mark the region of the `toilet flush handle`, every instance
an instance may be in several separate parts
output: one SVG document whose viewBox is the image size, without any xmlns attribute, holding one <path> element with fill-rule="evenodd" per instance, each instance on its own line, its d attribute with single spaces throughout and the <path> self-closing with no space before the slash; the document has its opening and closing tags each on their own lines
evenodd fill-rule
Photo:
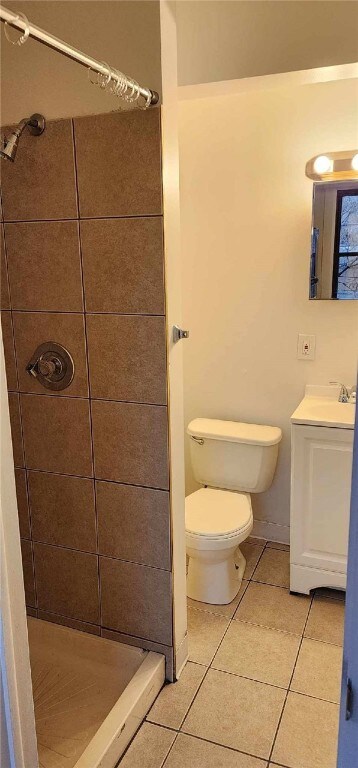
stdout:
<svg viewBox="0 0 358 768">
<path fill-rule="evenodd" d="M 203 445 L 204 443 L 204 439 L 202 438 L 197 437 L 193 435 L 190 436 L 193 441 L 200 445 Z"/>
</svg>

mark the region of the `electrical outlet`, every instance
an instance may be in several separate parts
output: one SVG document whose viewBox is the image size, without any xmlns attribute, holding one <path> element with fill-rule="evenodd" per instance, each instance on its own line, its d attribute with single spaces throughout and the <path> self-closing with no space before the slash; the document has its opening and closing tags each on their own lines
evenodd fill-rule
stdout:
<svg viewBox="0 0 358 768">
<path fill-rule="evenodd" d="M 316 335 L 298 334 L 297 355 L 297 359 L 308 360 L 315 360 Z"/>
</svg>

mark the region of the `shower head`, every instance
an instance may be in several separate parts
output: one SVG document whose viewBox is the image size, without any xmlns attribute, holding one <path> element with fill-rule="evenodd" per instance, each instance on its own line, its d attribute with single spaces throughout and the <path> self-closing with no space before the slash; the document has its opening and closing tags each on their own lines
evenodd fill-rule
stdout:
<svg viewBox="0 0 358 768">
<path fill-rule="evenodd" d="M 8 138 L 5 138 L 2 148 L 0 150 L 0 156 L 14 163 L 18 147 L 20 137 L 26 127 L 27 127 L 30 133 L 35 136 L 41 135 L 45 129 L 45 119 L 42 115 L 35 113 L 29 118 L 21 120 L 15 130 L 10 134 Z"/>
</svg>

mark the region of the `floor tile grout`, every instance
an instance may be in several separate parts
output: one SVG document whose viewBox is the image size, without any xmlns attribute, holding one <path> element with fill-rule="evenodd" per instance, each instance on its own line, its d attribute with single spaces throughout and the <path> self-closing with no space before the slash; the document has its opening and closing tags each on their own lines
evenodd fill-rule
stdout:
<svg viewBox="0 0 358 768">
<path fill-rule="evenodd" d="M 229 622 L 227 627 L 219 643 L 207 669 L 192 701 L 184 717 L 180 728 L 180 732 L 186 732 L 181 730 L 192 708 L 202 686 L 207 676 L 210 669 L 213 669 L 212 664 L 222 644 L 233 621 L 237 611 L 246 592 L 248 588 L 248 586 L 245 591 L 241 597 L 236 610 L 233 616 L 229 618 Z M 251 576 L 247 581 L 249 586 L 255 571 L 261 559 L 266 548 L 267 541 L 264 546 Z M 210 743 L 215 743 L 208 740 L 206 740 Z M 251 546 L 257 546 L 255 543 Z M 222 744 L 217 746 L 223 746 Z M 237 749 L 232 751 L 238 751 Z"/>
<path fill-rule="evenodd" d="M 235 753 L 245 755 L 262 760 L 266 768 L 275 764 L 271 762 L 287 703 L 289 693 L 293 693 L 299 696 L 316 701 L 320 701 L 338 706 L 337 702 L 297 691 L 291 688 L 304 640 L 311 640 L 315 642 L 342 648 L 340 645 L 315 638 L 309 638 L 305 633 L 312 609 L 315 602 L 316 594 L 314 589 L 309 597 L 309 605 L 306 618 L 301 632 L 295 633 L 269 626 L 243 620 L 237 615 L 242 601 L 251 583 L 266 585 L 289 591 L 289 587 L 265 582 L 259 582 L 255 580 L 254 576 L 266 549 L 276 549 L 268 546 L 267 540 L 264 545 L 258 543 L 248 542 L 252 547 L 259 546 L 262 550 L 250 577 L 242 580 L 246 584 L 246 588 L 241 596 L 232 617 L 221 613 L 216 613 L 212 610 L 195 606 L 187 606 L 198 613 L 219 617 L 227 622 L 227 626 L 221 638 L 217 644 L 209 664 L 201 661 L 188 658 L 188 662 L 201 667 L 205 669 L 203 676 L 192 700 L 186 710 L 178 728 L 163 725 L 150 720 L 150 714 L 146 717 L 147 722 L 175 733 L 176 735 L 164 760 L 161 764 L 161 768 L 165 768 L 168 758 L 176 743 L 179 734 L 184 734 L 193 739 L 207 743 Z M 210 670 L 229 675 L 280 690 L 285 692 L 284 700 L 268 757 L 265 758 L 210 739 L 193 734 L 185 730 L 185 724 Z M 216 657 L 229 631 L 234 622 L 270 629 L 275 632 L 290 636 L 299 640 L 297 651 L 293 667 L 287 687 L 274 684 L 223 669 L 214 666 Z M 343 603 L 341 599 L 328 596 L 327 600 Z M 276 764 L 282 768 L 288 768 L 283 764 Z M 326 598 L 325 594 L 316 596 Z M 278 548 L 276 551 L 287 551 Z"/>
<path fill-rule="evenodd" d="M 197 697 L 200 690 L 205 680 L 210 669 L 210 665 L 206 669 L 206 670 L 198 688 L 193 699 L 190 704 L 187 710 L 183 719 L 180 727 L 179 732 L 181 732 L 185 721 L 189 714 Z"/>
<path fill-rule="evenodd" d="M 170 754 L 177 740 L 179 735 L 179 731 L 178 731 L 171 745 L 170 746 L 168 751 L 164 759 L 164 760 L 159 768 L 165 768 L 165 765 Z"/>
<path fill-rule="evenodd" d="M 222 743 L 215 741 L 210 740 L 203 737 L 192 734 L 189 732 L 181 730 L 178 734 L 180 733 L 200 741 L 204 742 L 208 744 L 212 744 L 226 750 L 229 750 L 234 753 L 244 755 L 255 758 L 256 760 L 260 760 L 264 762 L 268 762 L 268 758 L 259 757 L 253 753 L 243 751 L 227 745 L 223 745 Z"/>
<path fill-rule="evenodd" d="M 210 669 L 227 675 L 231 675 L 238 678 L 251 681 L 263 685 L 265 685 L 271 688 L 275 688 L 281 690 L 288 691 L 289 689 L 283 685 L 279 685 L 256 679 L 256 678 L 249 677 L 245 675 L 222 669 L 218 667 L 213 667 L 211 664 Z M 311 698 L 317 698 L 316 696 Z"/>
<path fill-rule="evenodd" d="M 276 632 L 294 637 L 301 637 L 301 632 L 290 632 L 286 630 L 276 628 L 266 624 L 260 624 L 256 622 L 237 618 L 231 619 L 236 623 L 248 624 L 251 626 L 261 627 L 264 629 L 269 629 Z"/>
<path fill-rule="evenodd" d="M 274 750 L 274 749 L 279 731 L 282 721 L 287 702 L 291 684 L 293 679 L 299 656 L 303 641 L 305 631 L 309 617 L 312 608 L 313 600 L 313 595 L 310 600 L 310 604 L 305 623 L 303 629 L 297 653 L 295 662 L 293 668 L 285 698 L 275 734 L 273 740 L 269 758 L 270 763 Z"/>
<path fill-rule="evenodd" d="M 316 701 L 320 701 L 338 706 L 339 706 L 339 702 L 334 701 L 330 699 L 326 699 L 321 697 L 315 696 L 311 694 L 304 693 L 300 691 L 295 690 L 290 687 L 289 689 L 288 687 L 288 693 L 293 693 L 297 695 L 298 696 L 302 696 L 306 698 L 315 700 Z"/>
</svg>

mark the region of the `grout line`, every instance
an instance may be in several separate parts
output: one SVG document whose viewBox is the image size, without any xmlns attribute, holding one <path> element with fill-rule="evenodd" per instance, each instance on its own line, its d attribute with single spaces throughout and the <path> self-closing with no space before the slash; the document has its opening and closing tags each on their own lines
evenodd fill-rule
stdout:
<svg viewBox="0 0 358 768">
<path fill-rule="evenodd" d="M 81 625 L 85 625 L 100 629 L 100 625 L 92 622 L 68 616 L 66 614 L 62 614 L 55 611 L 39 607 L 38 609 L 38 613 L 43 613 L 68 620 L 68 621 L 72 621 Z M 68 626 L 64 624 L 62 624 L 58 626 Z M 48 623 L 57 623 L 49 621 Z M 85 629 L 80 631 L 86 631 Z"/>
<path fill-rule="evenodd" d="M 282 588 L 287 590 L 288 589 L 289 591 L 289 584 L 287 585 L 274 584 L 273 582 L 260 580 L 256 578 L 256 580 L 254 577 L 255 573 L 254 573 L 252 578 L 251 579 L 252 582 L 256 584 L 260 584 L 270 586 Z M 274 550 L 277 551 L 282 551 L 280 550 Z"/>
<path fill-rule="evenodd" d="M 248 624 L 249 625 L 271 630 L 275 632 L 279 633 L 293 637 L 301 637 L 301 632 L 290 632 L 286 630 L 280 629 L 267 624 L 260 624 L 256 622 L 238 618 L 232 620 L 236 623 Z"/>
<path fill-rule="evenodd" d="M 338 648 L 343 648 L 343 644 L 341 644 L 330 642 L 326 640 L 317 640 L 317 638 L 313 638 L 307 635 L 304 635 L 303 639 L 322 643 Z"/>
<path fill-rule="evenodd" d="M 209 665 L 204 664 L 199 661 L 194 661 L 189 658 L 188 662 L 206 668 L 203 677 L 193 698 L 182 719 L 179 729 L 175 729 L 177 734 L 182 733 L 199 741 L 215 745 L 238 754 L 243 754 L 257 758 L 257 756 L 215 741 L 191 734 L 184 730 L 184 724 L 192 708 L 202 686 L 210 669 L 226 674 L 245 679 L 282 690 L 286 692 L 285 698 L 280 716 L 275 733 L 269 757 L 260 759 L 266 760 L 266 768 L 268 768 L 273 752 L 279 730 L 284 712 L 288 695 L 291 691 L 291 686 L 303 641 L 305 639 L 304 634 L 312 608 L 314 600 L 314 593 L 309 597 L 310 602 L 306 618 L 302 632 L 297 635 L 293 633 L 271 627 L 268 629 L 298 638 L 299 642 L 295 660 L 288 687 L 273 685 L 270 683 L 265 682 L 233 673 L 226 670 L 220 670 L 213 666 L 215 658 L 226 636 L 233 621 L 242 621 L 234 618 L 238 610 L 249 585 L 253 580 L 254 573 L 266 548 L 267 541 L 252 574 L 249 579 L 243 579 L 248 582 L 246 589 L 240 600 L 233 616 L 229 617 L 222 614 L 213 614 L 210 610 L 192 607 L 193 609 L 205 614 L 215 615 L 228 621 L 228 625 L 220 641 L 217 646 Z M 294 691 L 298 695 L 305 696 L 310 699 L 325 701 L 337 706 L 338 703 Z M 169 730 L 173 730 L 170 726 L 166 726 L 160 723 L 153 723 L 147 717 L 147 722 Z M 282 587 L 277 587 L 287 592 L 289 589 Z M 177 738 L 177 735 L 171 747 L 172 750 Z M 254 622 L 241 622 L 250 624 Z M 255 626 L 264 626 L 256 624 Z M 316 642 L 325 642 L 316 640 Z"/>
<path fill-rule="evenodd" d="M 290 687 L 294 676 L 298 661 L 303 641 L 304 635 L 305 630 L 308 622 L 314 599 L 313 594 L 310 599 L 310 604 L 305 623 L 303 629 L 294 665 L 290 679 L 281 713 L 273 740 L 269 757 L 269 763 L 272 757 L 275 745 L 280 727 L 285 709 L 288 697 L 290 691 Z"/>
<path fill-rule="evenodd" d="M 308 635 L 304 635 L 302 640 L 307 640 L 320 644 L 336 647 L 344 649 L 343 648 L 343 644 L 334 643 L 330 641 L 318 639 L 318 638 L 311 637 Z"/>
<path fill-rule="evenodd" d="M 101 628 L 103 623 L 102 608 L 101 579 L 100 567 L 99 546 L 98 508 L 97 503 L 96 485 L 94 477 L 95 473 L 94 439 L 93 432 L 92 400 L 91 391 L 91 384 L 87 322 L 87 317 L 85 312 L 83 316 L 85 350 L 87 374 L 87 380 L 89 407 L 89 418 L 92 468 L 93 478 L 93 490 L 95 523 L 96 545 L 97 569 L 97 579 L 99 622 Z M 74 170 L 77 209 L 78 213 L 78 219 L 80 218 L 80 203 L 78 182 L 77 154 L 74 121 L 75 120 L 71 119 L 72 138 L 73 142 Z M 85 309 L 86 304 L 84 278 L 83 260 L 80 219 L 78 220 L 77 229 L 81 282 L 83 308 Z"/>
<path fill-rule="evenodd" d="M 121 220 L 132 219 L 151 219 L 156 218 L 163 219 L 163 212 L 152 214 L 146 213 L 142 214 L 130 215 L 97 216 L 84 216 L 72 217 L 55 219 L 51 218 L 47 219 L 27 219 L 23 220 L 19 219 L 4 219 L 2 223 L 5 225 L 8 224 L 30 224 L 34 223 L 36 224 L 56 222 L 61 222 L 65 223 L 71 221 L 76 221 L 80 220 L 85 221 L 101 221 L 121 219 Z"/>
<path fill-rule="evenodd" d="M 13 312 L 19 314 L 46 314 L 69 315 L 81 316 L 83 315 L 106 316 L 132 317 L 137 318 L 141 317 L 156 318 L 166 318 L 165 314 L 139 312 L 125 312 L 111 311 L 79 310 L 66 310 L 36 309 L 24 309 L 14 308 L 12 309 L 2 309 L 1 312 Z"/>
<path fill-rule="evenodd" d="M 297 695 L 297 696 L 301 696 L 306 698 L 324 702 L 329 703 L 335 706 L 339 707 L 340 703 L 331 699 L 324 698 L 310 694 L 295 690 L 296 689 L 289 688 L 287 693 L 293 693 Z"/>
<path fill-rule="evenodd" d="M 251 582 L 256 569 L 262 557 L 267 545 L 267 541 L 266 541 L 251 577 L 248 580 L 249 583 L 244 593 L 241 598 L 233 617 L 229 621 L 228 626 L 223 635 L 217 647 L 209 666 L 193 699 L 190 706 L 187 711 L 180 729 L 180 732 L 186 732 L 182 730 L 183 726 L 196 699 L 203 683 L 210 669 L 215 669 L 212 665 L 217 654 L 223 642 L 239 608 L 242 600 Z M 280 688 L 277 686 L 270 686 L 272 687 L 276 687 L 281 690 L 286 690 L 286 696 L 276 731 L 274 737 L 267 765 L 268 765 L 272 754 L 278 731 L 280 725 L 288 694 L 288 689 Z M 302 642 L 303 634 L 307 622 L 313 600 L 312 596 L 310 606 L 302 633 L 301 640 L 297 653 L 294 669 L 295 668 Z M 290 680 L 289 686 L 290 684 L 295 670 L 293 670 Z M 219 744 L 218 745 L 226 748 L 230 748 L 225 745 Z M 267 683 L 261 683 L 265 685 L 271 685 Z M 208 740 L 208 743 L 215 743 L 217 742 L 212 742 Z M 228 671 L 227 674 L 231 674 Z"/>
<path fill-rule="evenodd" d="M 237 673 L 217 667 L 212 666 L 214 662 L 214 660 L 210 663 L 210 668 L 214 671 L 234 677 L 251 681 L 268 687 L 286 691 L 288 690 L 285 685 L 280 685 L 257 679 L 257 678 L 250 677 L 246 675 Z M 218 651 L 217 651 L 215 655 L 216 656 Z M 316 697 L 310 697 L 313 698 L 318 698 Z"/>
<path fill-rule="evenodd" d="M 183 718 L 181 725 L 178 732 L 182 732 L 183 724 L 184 726 L 185 721 L 187 718 L 200 691 L 210 669 L 210 666 L 207 666 L 205 672 L 196 692 Z M 187 660 L 190 661 L 190 659 Z"/>
<path fill-rule="evenodd" d="M 89 476 L 87 475 L 80 475 L 70 474 L 62 472 L 54 472 L 49 470 L 45 470 L 36 468 L 23 466 L 19 465 L 15 465 L 16 468 L 26 469 L 30 472 L 36 472 L 58 476 L 78 478 L 78 479 L 91 480 L 95 478 L 96 482 L 111 483 L 115 485 L 123 485 L 127 487 L 144 489 L 145 490 L 151 490 L 160 492 L 168 494 L 169 490 L 166 488 L 162 488 L 151 486 L 145 486 L 137 484 L 130 483 L 118 480 L 111 480 L 107 478 Z M 13 392 L 10 394 L 19 394 Z"/>
<path fill-rule="evenodd" d="M 165 643 L 161 643 L 158 641 L 125 632 L 122 630 L 114 629 L 105 625 L 101 627 L 102 631 L 110 632 L 116 635 L 121 635 L 121 638 L 125 637 L 134 640 L 141 642 L 149 643 L 153 646 L 157 647 L 155 651 L 152 647 L 151 649 L 145 648 L 141 645 L 136 645 L 132 642 L 132 646 L 149 652 L 151 651 L 165 655 L 162 650 L 163 648 L 169 651 L 173 650 L 173 646 Z M 121 644 L 126 644 L 131 645 L 128 641 L 128 644 L 124 639 L 118 640 L 116 639 L 112 642 L 117 642 Z M 112 639 L 110 638 L 103 638 L 106 639 Z"/>
<path fill-rule="evenodd" d="M 238 755 L 243 755 L 254 758 L 259 761 L 266 762 L 266 768 L 268 768 L 269 764 L 267 758 L 259 758 L 252 753 L 242 751 L 230 746 L 221 744 L 220 742 L 216 742 L 184 731 L 176 731 L 176 736 L 165 759 L 165 763 L 162 763 L 162 768 L 164 768 L 169 755 L 173 748 L 177 740 L 179 735 L 186 736 L 194 740 L 208 744 L 217 746 L 224 750 L 228 750 Z M 151 725 L 155 725 L 159 728 L 163 728 L 173 733 L 173 729 L 167 726 L 149 721 L 143 721 L 146 722 L 150 722 Z M 289 768 L 280 764 L 271 764 L 273 765 L 277 765 L 281 768 Z M 120 766 L 119 762 L 118 766 Z"/>
<path fill-rule="evenodd" d="M 32 514 L 31 511 L 31 500 L 29 483 L 28 472 L 26 468 L 24 468 L 27 500 L 28 510 L 29 524 L 30 532 L 30 536 L 32 555 L 32 565 L 34 584 L 35 597 L 36 605 L 36 609 L 38 609 L 38 605 L 37 582 L 36 578 L 35 557 L 35 552 L 33 536 Z"/>
<path fill-rule="evenodd" d="M 167 403 L 156 403 L 125 400 L 118 400 L 96 397 L 92 397 L 89 395 L 70 395 L 60 394 L 58 390 L 53 394 L 45 392 L 37 392 L 18 390 L 10 390 L 7 392 L 29 396 L 44 397 L 51 398 L 58 397 L 62 399 L 73 400 L 81 400 L 86 401 L 90 400 L 94 402 L 100 402 L 122 404 L 131 404 L 139 406 L 143 406 L 161 408 L 167 408 Z"/>
<path fill-rule="evenodd" d="M 38 598 L 36 574 L 35 559 L 35 554 L 32 527 L 32 519 L 30 509 L 30 496 L 27 470 L 26 465 L 26 458 L 24 434 L 22 407 L 21 398 L 20 394 L 17 394 L 21 437 L 22 451 L 24 463 L 25 477 L 29 519 L 30 529 L 31 557 L 33 585 L 35 600 L 35 608 L 38 609 Z M 24 585 L 25 587 L 25 578 L 24 567 L 22 566 Z M 16 498 L 16 504 L 18 503 Z"/>
<path fill-rule="evenodd" d="M 220 747 L 225 750 L 229 750 L 235 754 L 244 755 L 254 758 L 258 761 L 262 761 L 268 763 L 268 758 L 258 757 L 258 755 L 250 752 L 246 752 L 216 741 L 213 741 L 204 737 L 184 731 L 180 731 L 182 734 L 198 740 L 208 744 L 211 744 Z"/>
<path fill-rule="evenodd" d="M 144 568 L 148 568 L 165 573 L 171 573 L 170 569 L 160 568 L 159 566 L 155 566 L 145 563 L 141 563 L 137 561 L 129 560 L 123 558 L 105 554 L 104 553 L 91 550 L 83 550 L 65 545 L 61 544 L 56 544 L 38 539 L 31 539 L 32 542 L 44 546 L 60 549 L 67 551 L 76 552 L 80 554 L 89 555 L 99 558 L 104 558 L 110 560 L 131 564 L 137 565 Z M 30 541 L 31 540 L 24 537 L 20 537 L 24 540 Z"/>
<path fill-rule="evenodd" d="M 156 768 L 165 768 L 165 763 L 174 744 L 179 734 L 176 730 L 167 726 L 156 724 L 158 723 L 152 723 L 144 719 L 139 725 L 135 733 L 131 739 L 124 752 L 121 756 L 118 763 L 117 762 L 115 768 L 120 768 L 121 763 L 127 753 L 134 742 L 137 736 L 145 723 L 147 722 L 152 725 L 159 729 L 161 728 L 174 734 L 175 734 L 174 740 L 168 751 L 161 762 Z"/>
<path fill-rule="evenodd" d="M 165 766 L 167 762 L 167 760 L 170 754 L 173 749 L 174 745 L 175 744 L 177 740 L 179 735 L 179 730 L 176 734 L 174 739 L 163 762 L 162 763 L 160 768 L 165 768 Z"/>
<path fill-rule="evenodd" d="M 230 626 L 233 619 L 232 618 L 222 617 L 228 619 L 228 625 L 214 653 L 203 677 L 201 682 L 191 703 L 186 713 L 181 726 L 180 729 L 181 730 L 184 724 L 184 723 L 190 712 L 209 671 L 212 667 L 211 666 L 218 651 L 221 646 L 224 639 L 225 638 Z M 247 587 L 239 602 L 238 608 L 240 604 L 243 597 L 246 592 Z M 203 610 L 202 613 L 206 613 Z M 262 552 L 261 554 L 260 558 L 262 556 Z M 187 660 L 190 661 L 190 658 Z"/>
<path fill-rule="evenodd" d="M 254 574 L 257 569 L 260 562 L 263 556 L 266 549 L 267 541 L 266 543 L 263 547 L 262 551 L 254 567 L 252 574 L 248 580 L 250 583 L 253 579 Z M 250 545 L 253 546 L 259 546 L 261 547 L 263 545 Z"/>
<path fill-rule="evenodd" d="M 265 582 L 259 582 L 255 581 L 252 577 L 247 581 L 256 585 L 264 586 L 268 586 L 285 591 L 285 592 L 289 591 L 289 587 L 283 587 L 279 585 L 272 584 Z M 294 594 L 291 596 L 297 596 L 301 598 L 301 594 L 296 593 L 298 594 Z M 310 597 L 307 595 L 302 595 L 304 597 Z"/>
</svg>

